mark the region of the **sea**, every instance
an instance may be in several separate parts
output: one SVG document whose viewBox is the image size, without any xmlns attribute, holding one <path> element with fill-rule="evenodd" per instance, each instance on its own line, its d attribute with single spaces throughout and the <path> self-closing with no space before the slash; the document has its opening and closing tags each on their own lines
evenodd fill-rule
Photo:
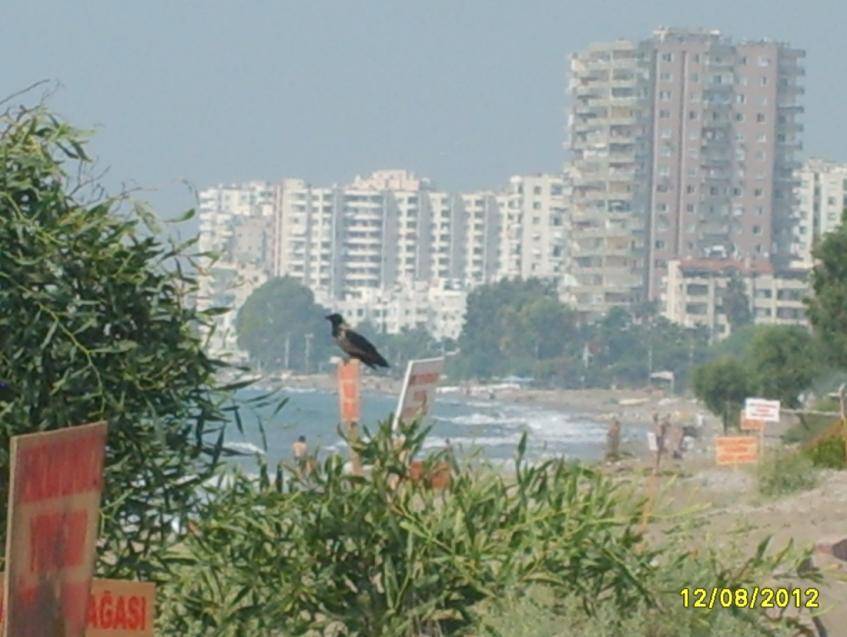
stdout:
<svg viewBox="0 0 847 637">
<path fill-rule="evenodd" d="M 458 456 L 482 458 L 496 464 L 514 459 L 522 434 L 527 433 L 526 458 L 531 461 L 560 458 L 596 461 L 604 454 L 607 424 L 566 410 L 555 410 L 526 403 L 514 403 L 456 394 L 440 394 L 436 397 L 430 422 L 431 429 L 424 445 L 424 451 L 436 451 L 449 445 Z M 256 454 L 263 455 L 271 466 L 291 459 L 291 445 L 301 435 L 305 436 L 310 452 L 322 458 L 331 453 L 347 454 L 346 443 L 338 434 L 338 400 L 335 393 L 323 390 L 284 386 L 279 393 L 288 398 L 287 404 L 274 416 L 270 407 L 263 413 L 242 413 L 243 436 L 232 423 L 227 436 L 227 447 L 249 454 L 229 460 L 250 471 L 256 467 Z M 363 391 L 362 396 L 362 427 L 376 428 L 378 422 L 385 420 L 397 407 L 398 397 L 383 393 Z M 238 398 L 248 398 L 259 394 L 256 390 L 242 390 Z M 265 431 L 266 450 L 257 424 L 260 417 Z"/>
</svg>

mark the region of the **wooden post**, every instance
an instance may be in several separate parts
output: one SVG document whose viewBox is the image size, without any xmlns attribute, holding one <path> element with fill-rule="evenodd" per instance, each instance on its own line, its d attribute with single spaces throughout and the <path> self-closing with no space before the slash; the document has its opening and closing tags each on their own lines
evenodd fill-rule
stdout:
<svg viewBox="0 0 847 637">
<path fill-rule="evenodd" d="M 341 361 L 338 366 L 339 404 L 341 420 L 348 440 L 352 474 L 358 476 L 363 475 L 361 460 L 353 448 L 358 439 L 358 423 L 360 419 L 361 406 L 360 393 L 360 366 L 357 360 Z"/>
</svg>

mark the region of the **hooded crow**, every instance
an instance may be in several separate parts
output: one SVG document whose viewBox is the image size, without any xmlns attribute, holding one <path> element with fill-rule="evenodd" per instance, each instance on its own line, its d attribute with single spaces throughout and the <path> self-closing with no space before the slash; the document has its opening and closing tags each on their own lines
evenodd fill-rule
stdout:
<svg viewBox="0 0 847 637">
<path fill-rule="evenodd" d="M 332 335 L 338 345 L 349 357 L 357 359 L 372 369 L 378 366 L 387 368 L 389 365 L 372 344 L 365 338 L 352 330 L 340 314 L 335 313 L 324 317 L 332 323 Z"/>
</svg>

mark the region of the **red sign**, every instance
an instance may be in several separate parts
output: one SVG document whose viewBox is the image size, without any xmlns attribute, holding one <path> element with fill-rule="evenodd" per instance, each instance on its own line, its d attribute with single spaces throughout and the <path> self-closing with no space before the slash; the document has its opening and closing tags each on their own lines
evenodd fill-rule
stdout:
<svg viewBox="0 0 847 637">
<path fill-rule="evenodd" d="M 718 465 L 749 463 L 755 463 L 758 459 L 758 440 L 756 437 L 742 436 L 721 436 L 715 438 L 716 461 Z"/>
<path fill-rule="evenodd" d="M 115 580 L 96 580 L 92 582 L 87 614 L 87 626 L 84 637 L 153 637 L 155 596 L 155 585 L 151 583 Z M 4 578 L 0 573 L 0 597 L 2 597 Z M 4 620 L 2 608 L 0 608 L 0 628 L 3 624 Z"/>
<path fill-rule="evenodd" d="M 437 385 L 443 371 L 444 363 L 444 358 L 410 361 L 407 370 L 394 424 L 395 428 L 400 420 L 411 420 L 417 418 L 424 419 L 428 414 L 434 401 Z"/>
<path fill-rule="evenodd" d="M 4 593 L 6 616 L 4 635 L 8 637 L 38 637 L 58 635 L 65 637 L 84 637 L 96 545 L 107 427 L 105 422 L 49 432 L 13 437 L 11 443 L 11 477 L 6 551 L 7 583 Z"/>
<path fill-rule="evenodd" d="M 358 423 L 360 419 L 360 368 L 358 360 L 353 360 L 346 362 L 338 363 L 339 406 L 341 417 L 341 422 L 345 424 Z"/>
</svg>

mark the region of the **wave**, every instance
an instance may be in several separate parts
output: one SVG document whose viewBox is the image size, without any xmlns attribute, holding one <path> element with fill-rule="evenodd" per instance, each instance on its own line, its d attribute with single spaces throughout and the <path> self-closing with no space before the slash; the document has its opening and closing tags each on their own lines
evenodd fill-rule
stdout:
<svg viewBox="0 0 847 637">
<path fill-rule="evenodd" d="M 310 394 L 317 393 L 321 390 L 315 388 L 305 387 L 282 386 L 278 389 L 283 393 L 300 394 Z"/>
<path fill-rule="evenodd" d="M 458 425 L 499 425 L 507 422 L 502 415 L 492 415 L 476 412 L 471 414 L 451 417 L 442 417 L 436 416 L 434 419 Z"/>
<path fill-rule="evenodd" d="M 233 442 L 225 442 L 223 446 L 224 448 L 241 453 L 250 454 L 266 455 L 264 450 L 253 443 L 249 442 L 243 442 L 235 441 Z"/>
</svg>

